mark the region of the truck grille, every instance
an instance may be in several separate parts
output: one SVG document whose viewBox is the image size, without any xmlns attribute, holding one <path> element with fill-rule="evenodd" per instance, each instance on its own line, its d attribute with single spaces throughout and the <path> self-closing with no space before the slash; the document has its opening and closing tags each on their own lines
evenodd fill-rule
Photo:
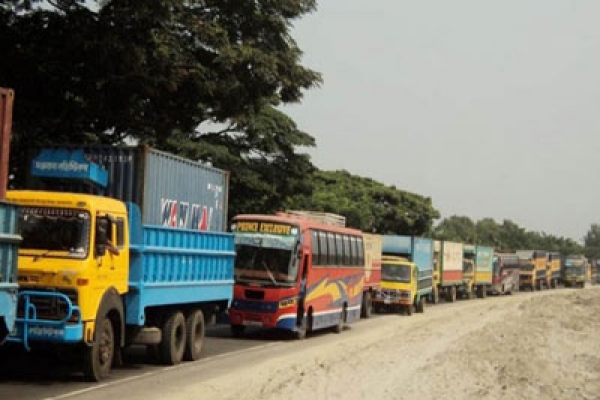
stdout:
<svg viewBox="0 0 600 400">
<path fill-rule="evenodd" d="M 245 290 L 245 296 L 247 299 L 258 300 L 263 300 L 264 298 L 264 291 L 254 290 L 253 290 L 247 289 L 249 290 Z"/>
<path fill-rule="evenodd" d="M 36 314 L 36 319 L 41 320 L 61 320 L 68 314 L 68 304 L 64 299 L 56 296 L 30 295 L 30 302 L 35 306 Z M 66 290 L 58 292 L 58 291 L 50 289 L 37 289 L 36 287 L 35 292 L 58 293 L 66 295 L 74 306 L 78 306 L 78 296 L 76 290 Z M 22 295 L 19 299 L 17 314 L 18 318 L 24 318 L 25 314 L 25 299 Z M 71 317 L 69 321 L 74 322 L 78 320 L 78 316 L 75 312 Z M 31 319 L 32 315 L 29 316 Z"/>
</svg>

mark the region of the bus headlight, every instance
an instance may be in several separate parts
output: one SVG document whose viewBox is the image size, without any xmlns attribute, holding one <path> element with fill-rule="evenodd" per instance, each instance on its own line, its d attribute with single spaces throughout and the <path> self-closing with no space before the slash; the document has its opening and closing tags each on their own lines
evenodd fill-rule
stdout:
<svg viewBox="0 0 600 400">
<path fill-rule="evenodd" d="M 295 297 L 291 297 L 293 298 L 284 299 L 279 302 L 279 308 L 284 308 L 291 307 L 295 305 L 296 305 L 296 299 Z"/>
</svg>

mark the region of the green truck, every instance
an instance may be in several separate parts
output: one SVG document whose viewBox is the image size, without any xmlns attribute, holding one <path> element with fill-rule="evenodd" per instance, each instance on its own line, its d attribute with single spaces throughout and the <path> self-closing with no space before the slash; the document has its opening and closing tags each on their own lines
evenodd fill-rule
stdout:
<svg viewBox="0 0 600 400">
<path fill-rule="evenodd" d="M 568 256 L 565 260 L 563 268 L 563 280 L 565 287 L 577 287 L 584 288 L 585 286 L 587 268 L 589 268 L 589 264 L 587 260 L 584 256 L 580 255 L 576 255 L 574 256 Z"/>
</svg>

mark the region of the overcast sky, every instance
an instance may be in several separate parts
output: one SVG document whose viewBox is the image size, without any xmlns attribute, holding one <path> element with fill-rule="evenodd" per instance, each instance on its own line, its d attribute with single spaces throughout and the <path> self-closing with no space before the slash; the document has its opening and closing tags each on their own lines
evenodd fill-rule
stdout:
<svg viewBox="0 0 600 400">
<path fill-rule="evenodd" d="M 580 240 L 594 221 L 600 224 L 600 1 L 518 0 L 487 1 L 321 0 L 318 11 L 297 22 L 292 34 L 304 52 L 303 64 L 324 74 L 323 87 L 307 92 L 301 104 L 283 108 L 301 128 L 316 138 L 317 148 L 309 152 L 318 168 L 328 170 L 341 169 L 432 198 L 434 206 L 446 217 L 457 214 L 477 220 L 487 217 L 512 220 L 525 228 Z"/>
</svg>

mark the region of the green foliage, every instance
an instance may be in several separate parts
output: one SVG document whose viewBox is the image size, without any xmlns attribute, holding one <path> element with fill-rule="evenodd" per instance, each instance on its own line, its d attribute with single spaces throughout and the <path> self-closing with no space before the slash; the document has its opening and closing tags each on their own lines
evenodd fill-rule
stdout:
<svg viewBox="0 0 600 400">
<path fill-rule="evenodd" d="M 543 233 L 528 231 L 510 220 L 504 220 L 500 225 L 490 218 L 486 218 L 474 223 L 469 217 L 459 216 L 452 216 L 441 221 L 434 229 L 434 235 L 435 239 L 456 241 L 465 243 L 485 245 L 494 247 L 497 251 L 510 252 L 523 249 L 535 249 L 559 252 L 564 255 L 581 253 L 583 248 L 572 239 L 550 235 Z"/>
<path fill-rule="evenodd" d="M 593 223 L 584 238 L 584 253 L 588 259 L 593 259 L 595 260 L 600 259 L 600 224 Z"/>
<path fill-rule="evenodd" d="M 215 132 L 211 135 L 198 135 L 197 130 L 202 123 L 232 124 L 237 133 L 247 134 L 249 145 L 262 146 L 255 133 L 266 126 L 259 123 L 266 110 L 282 103 L 299 101 L 303 91 L 319 84 L 321 79 L 318 73 L 300 65 L 301 52 L 289 33 L 292 21 L 316 9 L 315 0 L 244 1 L 224 0 L 96 1 L 57 0 L 40 9 L 38 1 L 13 0 L 0 6 L 0 45 L 4 62 L 0 63 L 0 86 L 15 88 L 16 98 L 14 117 L 13 171 L 21 178 L 23 157 L 17 157 L 25 148 L 55 143 L 120 143 L 129 138 L 163 149 L 172 148 L 175 137 L 182 148 L 204 146 L 203 152 L 214 151 L 210 158 L 234 158 L 238 150 L 227 147 L 233 131 Z M 290 143 L 309 141 L 304 134 L 286 140 Z M 244 165 L 246 160 L 235 160 L 234 164 Z M 254 132 L 242 131 L 254 127 Z M 304 158 L 292 152 L 290 156 Z"/>
<path fill-rule="evenodd" d="M 423 235 L 431 229 L 433 219 L 438 218 L 440 213 L 432 207 L 431 199 L 414 194 L 399 190 L 393 186 L 387 186 L 371 179 L 352 175 L 345 171 L 318 171 L 312 177 L 313 195 L 298 195 L 289 197 L 284 204 L 285 208 L 310 210 L 334 213 L 344 215 L 347 221 L 347 225 L 369 232 L 376 232 L 382 234 L 394 234 Z"/>
<path fill-rule="evenodd" d="M 299 130 L 294 122 L 283 113 L 271 107 L 266 107 L 253 116 L 241 118 L 232 123 L 218 133 L 197 134 L 197 140 L 191 141 L 181 140 L 177 135 L 170 138 L 165 147 L 169 151 L 180 154 L 192 159 L 199 159 L 211 162 L 215 167 L 230 170 L 230 189 L 229 212 L 231 216 L 242 213 L 271 213 L 280 209 L 282 199 L 298 194 L 310 196 L 312 189 L 307 178 L 315 169 L 307 155 L 295 152 L 297 147 L 314 146 L 314 139 L 309 135 Z"/>
</svg>

